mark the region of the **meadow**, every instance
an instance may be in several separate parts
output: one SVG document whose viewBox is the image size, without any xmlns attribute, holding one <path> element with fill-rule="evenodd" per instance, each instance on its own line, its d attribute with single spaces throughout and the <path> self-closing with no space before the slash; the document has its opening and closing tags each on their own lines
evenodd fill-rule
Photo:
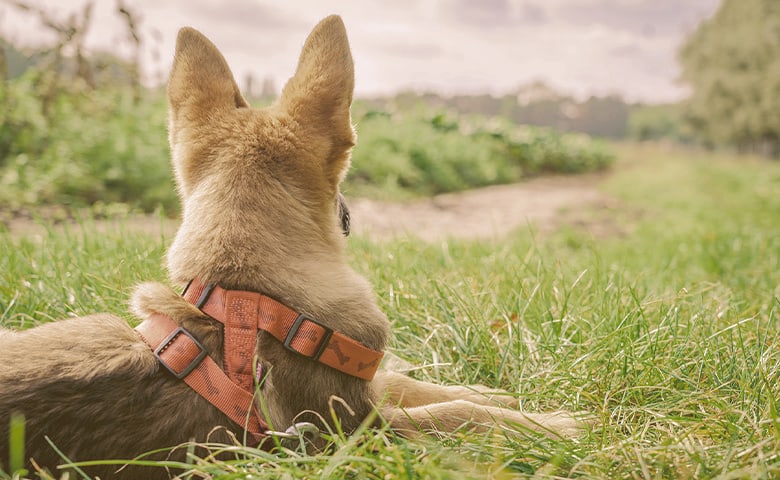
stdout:
<svg viewBox="0 0 780 480">
<path fill-rule="evenodd" d="M 780 164 L 752 158 L 655 146 L 614 145 L 618 157 L 612 171 L 599 180 L 598 189 L 615 199 L 607 213 L 614 228 L 593 233 L 587 225 L 604 220 L 604 212 L 574 212 L 580 220 L 543 235 L 529 225 L 495 241 L 426 243 L 412 237 L 381 241 L 350 236 L 350 259 L 355 268 L 370 279 L 395 332 L 389 350 L 418 368 L 409 373 L 417 378 L 457 384 L 479 383 L 511 391 L 528 411 L 558 409 L 587 412 L 597 421 L 579 440 L 567 441 L 495 432 L 493 436 L 466 432 L 425 442 L 404 441 L 385 431 L 363 430 L 349 437 L 334 432 L 331 451 L 310 457 L 292 450 L 273 455 L 246 447 L 223 447 L 235 453 L 235 460 L 217 462 L 192 457 L 183 478 L 371 478 L 544 478 L 649 479 L 664 478 L 751 479 L 780 477 L 780 352 L 777 332 L 780 325 Z M 86 220 L 73 227 L 48 226 L 42 234 L 0 234 L 0 327 L 23 328 L 69 316 L 107 310 L 135 322 L 124 307 L 134 283 L 167 279 L 161 260 L 171 238 L 127 229 L 100 231 L 94 221 Z M 0 478 L 59 478 L 59 474 L 21 473 L 1 459 Z"/>
</svg>

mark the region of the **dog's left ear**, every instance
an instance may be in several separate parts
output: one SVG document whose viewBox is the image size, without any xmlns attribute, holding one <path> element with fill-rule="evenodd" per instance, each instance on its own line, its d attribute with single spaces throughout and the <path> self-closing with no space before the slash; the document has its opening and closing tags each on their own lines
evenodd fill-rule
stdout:
<svg viewBox="0 0 780 480">
<path fill-rule="evenodd" d="M 186 197 L 195 174 L 200 165 L 192 160 L 189 155 L 176 155 L 179 145 L 196 146 L 199 141 L 201 128 L 210 128 L 210 122 L 221 113 L 249 106 L 241 94 L 226 61 L 215 45 L 194 28 L 185 27 L 179 31 L 172 70 L 170 76 L 167 89 L 169 109 L 169 141 L 173 154 L 173 165 L 180 194 Z"/>
<path fill-rule="evenodd" d="M 348 167 L 349 152 L 355 141 L 355 134 L 351 124 L 350 111 L 354 87 L 354 67 L 345 27 L 340 17 L 333 15 L 322 20 L 313 30 L 305 42 L 295 74 L 284 87 L 279 103 L 283 110 L 303 127 L 309 141 L 326 142 L 328 148 L 316 150 L 330 152 L 324 169 L 332 185 L 338 184 Z"/>
<path fill-rule="evenodd" d="M 173 123 L 177 122 L 182 113 L 189 119 L 209 118 L 209 113 L 221 110 L 248 107 L 248 104 L 241 94 L 226 61 L 215 45 L 202 34 L 193 28 L 185 27 L 180 30 L 178 35 L 173 65 L 168 85 L 168 98 Z"/>
</svg>

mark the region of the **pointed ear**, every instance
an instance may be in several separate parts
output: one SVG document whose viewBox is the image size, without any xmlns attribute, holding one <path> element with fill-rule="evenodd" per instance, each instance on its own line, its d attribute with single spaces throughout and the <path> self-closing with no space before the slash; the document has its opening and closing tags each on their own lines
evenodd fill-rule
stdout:
<svg viewBox="0 0 780 480">
<path fill-rule="evenodd" d="M 279 103 L 284 110 L 306 129 L 307 133 L 330 140 L 333 154 L 344 159 L 340 168 L 345 167 L 349 149 L 354 145 L 355 137 L 351 124 L 350 113 L 354 87 L 354 67 L 345 27 L 340 17 L 333 15 L 322 20 L 313 30 L 305 42 L 295 74 L 284 87 Z"/>
<path fill-rule="evenodd" d="M 173 65 L 168 85 L 168 97 L 172 123 L 175 127 L 181 114 L 187 110 L 186 118 L 190 119 L 209 118 L 206 114 L 216 110 L 231 109 L 249 106 L 241 94 L 225 59 L 216 47 L 203 35 L 193 28 L 185 27 L 179 31 Z"/>
</svg>

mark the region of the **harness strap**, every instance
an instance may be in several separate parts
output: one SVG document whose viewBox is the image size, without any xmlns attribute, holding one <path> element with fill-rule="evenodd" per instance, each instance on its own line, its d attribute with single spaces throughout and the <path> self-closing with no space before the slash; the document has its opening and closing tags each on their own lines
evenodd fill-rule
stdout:
<svg viewBox="0 0 780 480">
<path fill-rule="evenodd" d="M 256 350 L 257 334 L 257 328 L 253 313 L 257 311 L 256 299 L 236 294 L 231 296 L 226 302 L 226 315 L 224 319 L 223 339 L 224 343 L 224 364 L 225 372 L 229 378 L 246 390 L 252 390 L 254 386 L 253 361 Z"/>
<path fill-rule="evenodd" d="M 268 332 L 290 350 L 342 372 L 366 380 L 372 380 L 378 368 L 384 353 L 370 349 L 361 343 L 322 324 L 307 315 L 299 313 L 283 304 L 267 296 L 254 292 L 235 290 L 226 290 L 215 284 L 205 284 L 194 278 L 183 294 L 184 298 L 209 316 L 225 324 L 225 352 L 234 352 L 241 349 L 230 346 L 235 342 L 246 343 L 247 322 L 251 322 L 252 327 Z M 237 357 L 229 361 L 226 353 L 226 366 L 234 364 L 242 365 L 243 359 Z M 240 316 L 240 326 L 235 326 L 234 316 Z M 228 336 L 228 329 L 236 330 Z M 251 380 L 251 357 L 249 365 Z"/>
<path fill-rule="evenodd" d="M 151 315 L 135 328 L 139 335 L 153 350 L 160 363 L 175 376 L 183 381 L 237 424 L 243 426 L 251 440 L 257 445 L 263 440 L 267 425 L 261 420 L 255 408 L 252 388 L 246 389 L 233 382 L 207 354 L 203 346 L 188 332 L 166 315 L 156 313 Z"/>
</svg>

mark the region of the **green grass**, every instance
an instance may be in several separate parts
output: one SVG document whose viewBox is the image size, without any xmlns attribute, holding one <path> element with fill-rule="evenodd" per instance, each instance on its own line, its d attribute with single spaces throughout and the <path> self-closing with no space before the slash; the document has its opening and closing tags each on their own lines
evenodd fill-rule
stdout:
<svg viewBox="0 0 780 480">
<path fill-rule="evenodd" d="M 593 235 L 580 225 L 543 235 L 523 227 L 505 240 L 489 242 L 448 241 L 428 245 L 412 238 L 376 243 L 362 237 L 349 239 L 352 264 L 370 279 L 395 329 L 390 350 L 412 363 L 425 366 L 412 374 L 421 379 L 457 383 L 479 383 L 504 388 L 518 396 L 526 410 L 563 409 L 591 412 L 600 423 L 578 441 L 492 439 L 463 432 L 438 442 L 413 443 L 365 431 L 350 438 L 336 437 L 333 453 L 309 457 L 291 453 L 274 457 L 245 448 L 236 462 L 210 463 L 192 459 L 192 469 L 215 478 L 516 478 L 780 478 L 780 419 L 776 405 L 780 389 L 780 164 L 744 158 L 635 146 L 618 146 L 619 159 L 613 174 L 603 180 L 599 188 L 616 198 L 608 214 L 590 209 L 582 213 L 587 222 L 614 222 L 607 234 Z M 24 327 L 66 316 L 107 310 L 125 316 L 124 304 L 134 282 L 165 278 L 160 262 L 168 239 L 117 231 L 97 235 L 88 222 L 64 233 L 54 228 L 37 237 L 14 238 L 0 234 L 0 326 Z"/>
</svg>

